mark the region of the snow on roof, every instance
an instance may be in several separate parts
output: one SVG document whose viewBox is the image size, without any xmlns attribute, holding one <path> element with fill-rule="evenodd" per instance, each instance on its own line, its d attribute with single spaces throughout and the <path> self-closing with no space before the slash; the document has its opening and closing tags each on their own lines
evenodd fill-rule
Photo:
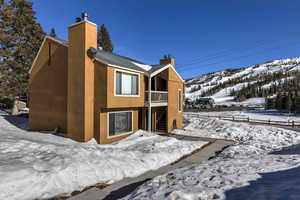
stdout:
<svg viewBox="0 0 300 200">
<path fill-rule="evenodd" d="M 111 53 L 101 50 L 93 48 L 89 48 L 91 49 L 88 49 L 88 55 L 92 56 L 93 57 L 97 60 L 105 63 L 112 66 L 118 66 L 125 67 L 129 69 L 138 71 L 143 72 L 148 72 L 145 69 L 137 65 L 137 63 L 142 64 L 144 64 L 140 62 L 126 57 L 121 56 Z"/>
<path fill-rule="evenodd" d="M 136 65 L 146 71 L 149 71 L 153 68 L 149 65 L 143 64 L 134 62 L 131 62 L 135 65 Z"/>
<path fill-rule="evenodd" d="M 101 50 L 99 49 L 91 48 L 89 49 L 88 50 L 88 55 L 95 58 L 97 60 L 101 62 L 103 62 L 111 66 L 116 66 L 123 67 L 127 68 L 131 70 L 134 70 L 142 72 L 146 72 L 150 74 L 166 66 L 167 65 L 148 65 L 136 60 L 123 56 Z"/>
</svg>

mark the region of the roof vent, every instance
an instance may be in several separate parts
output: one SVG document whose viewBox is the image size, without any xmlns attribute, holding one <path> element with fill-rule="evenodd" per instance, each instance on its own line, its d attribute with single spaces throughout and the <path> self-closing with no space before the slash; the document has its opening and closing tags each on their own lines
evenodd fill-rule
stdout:
<svg viewBox="0 0 300 200">
<path fill-rule="evenodd" d="M 82 19 L 83 21 L 87 21 L 88 19 L 88 14 L 85 12 L 81 14 Z"/>
</svg>

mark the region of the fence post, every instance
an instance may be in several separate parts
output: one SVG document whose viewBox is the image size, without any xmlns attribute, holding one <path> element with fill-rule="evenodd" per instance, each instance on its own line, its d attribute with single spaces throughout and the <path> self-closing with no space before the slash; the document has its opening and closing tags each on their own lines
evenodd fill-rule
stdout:
<svg viewBox="0 0 300 200">
<path fill-rule="evenodd" d="M 235 121 L 234 115 L 233 117 L 232 115 L 232 120 Z"/>
<path fill-rule="evenodd" d="M 248 123 L 250 120 L 248 115 L 248 117 Z"/>
<path fill-rule="evenodd" d="M 292 124 L 293 129 L 295 125 L 294 120 L 293 119 Z"/>
<path fill-rule="evenodd" d="M 269 118 L 268 122 L 269 126 L 271 124 L 271 120 Z"/>
</svg>

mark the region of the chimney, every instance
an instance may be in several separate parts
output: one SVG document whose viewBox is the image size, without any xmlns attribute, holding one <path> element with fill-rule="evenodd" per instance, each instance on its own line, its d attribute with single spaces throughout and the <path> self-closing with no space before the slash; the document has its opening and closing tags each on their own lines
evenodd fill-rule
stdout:
<svg viewBox="0 0 300 200">
<path fill-rule="evenodd" d="M 86 13 L 82 13 L 82 17 L 83 21 L 78 22 L 68 27 L 68 38 L 69 42 L 68 55 L 68 93 L 67 124 L 67 133 L 70 138 L 81 142 L 88 141 L 94 137 L 94 115 L 93 117 L 94 109 L 94 64 L 87 54 L 87 50 L 92 47 L 97 48 L 97 25 L 87 20 L 88 17 Z"/>
<path fill-rule="evenodd" d="M 161 65 L 164 64 L 171 64 L 174 68 L 175 66 L 175 62 L 174 58 L 171 57 L 171 55 L 165 55 L 163 59 L 160 59 L 160 63 Z"/>
</svg>

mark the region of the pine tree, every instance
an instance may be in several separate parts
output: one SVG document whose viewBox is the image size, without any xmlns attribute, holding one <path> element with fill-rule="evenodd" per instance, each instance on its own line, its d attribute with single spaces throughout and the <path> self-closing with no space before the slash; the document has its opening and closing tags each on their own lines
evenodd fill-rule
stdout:
<svg viewBox="0 0 300 200">
<path fill-rule="evenodd" d="M 97 41 L 98 47 L 102 47 L 103 50 L 109 52 L 113 52 L 113 45 L 110 39 L 110 37 L 109 33 L 106 29 L 105 25 L 103 24 L 98 32 L 98 36 Z"/>
<path fill-rule="evenodd" d="M 56 38 L 57 37 L 56 34 L 55 28 L 51 28 L 49 35 L 50 36 Z"/>
<path fill-rule="evenodd" d="M 27 91 L 27 85 L 29 76 L 28 72 L 33 61 L 38 51 L 44 36 L 44 33 L 39 23 L 36 22 L 35 13 L 32 8 L 32 3 L 25 0 L 11 0 L 9 1 L 2 1 L 0 4 L 0 55 L 0 73 L 1 77 L 0 82 L 0 94 L 2 98 L 6 97 L 12 99 L 20 95 L 25 95 Z"/>
</svg>

